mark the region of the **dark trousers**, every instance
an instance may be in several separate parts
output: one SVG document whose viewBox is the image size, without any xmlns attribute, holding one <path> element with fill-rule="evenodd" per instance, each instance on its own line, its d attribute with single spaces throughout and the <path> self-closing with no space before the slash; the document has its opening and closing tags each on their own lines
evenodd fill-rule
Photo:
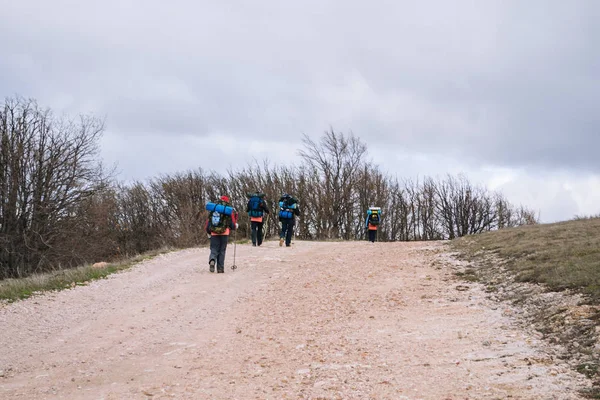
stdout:
<svg viewBox="0 0 600 400">
<path fill-rule="evenodd" d="M 252 244 L 260 246 L 262 244 L 263 238 L 263 222 L 251 221 L 252 239 Z"/>
<path fill-rule="evenodd" d="M 286 246 L 290 246 L 292 237 L 293 236 L 294 224 L 295 222 L 293 218 L 291 219 L 281 219 L 282 229 L 281 228 L 280 239 L 285 237 L 285 240 Z"/>
<path fill-rule="evenodd" d="M 210 255 L 209 260 L 216 260 L 217 270 L 224 270 L 224 266 L 226 250 L 228 242 L 228 235 L 212 235 L 210 239 Z"/>
<path fill-rule="evenodd" d="M 375 230 L 369 230 L 368 233 L 368 237 L 370 242 L 375 242 L 376 238 L 377 231 Z"/>
</svg>

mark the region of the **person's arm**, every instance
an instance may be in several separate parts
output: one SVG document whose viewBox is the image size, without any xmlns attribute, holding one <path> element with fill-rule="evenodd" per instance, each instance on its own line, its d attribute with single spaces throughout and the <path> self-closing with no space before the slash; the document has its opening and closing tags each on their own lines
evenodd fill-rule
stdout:
<svg viewBox="0 0 600 400">
<path fill-rule="evenodd" d="M 206 233 L 210 235 L 211 234 L 209 225 L 209 221 L 207 218 L 205 225 L 205 229 Z"/>
<path fill-rule="evenodd" d="M 237 221 L 238 217 L 237 212 L 233 212 L 230 219 L 230 229 L 234 230 L 237 229 L 238 226 Z"/>
</svg>

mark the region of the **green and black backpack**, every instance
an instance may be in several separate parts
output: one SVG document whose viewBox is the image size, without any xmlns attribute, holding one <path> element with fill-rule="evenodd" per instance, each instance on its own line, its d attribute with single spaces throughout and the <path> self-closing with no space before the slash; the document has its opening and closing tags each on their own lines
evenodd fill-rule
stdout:
<svg viewBox="0 0 600 400">
<path fill-rule="evenodd" d="M 220 201 L 214 202 L 215 206 L 209 213 L 209 217 L 210 231 L 217 234 L 222 234 L 226 232 L 229 227 L 231 223 L 231 211 L 228 215 L 224 210 L 231 209 L 231 204 L 226 202 L 222 200 L 218 200 Z"/>
</svg>

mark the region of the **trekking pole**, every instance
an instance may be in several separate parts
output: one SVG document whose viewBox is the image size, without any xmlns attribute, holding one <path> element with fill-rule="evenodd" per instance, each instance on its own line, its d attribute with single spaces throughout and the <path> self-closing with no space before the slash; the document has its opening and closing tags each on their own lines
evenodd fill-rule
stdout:
<svg viewBox="0 0 600 400">
<path fill-rule="evenodd" d="M 237 269 L 236 260 L 236 248 L 237 242 L 236 244 L 237 229 L 235 233 L 234 231 L 234 255 L 233 264 L 231 267 L 232 270 L 236 270 Z"/>
<path fill-rule="evenodd" d="M 268 213 L 264 213 L 263 221 L 262 234 L 261 243 L 264 241 L 267 235 L 269 224 L 269 215 Z"/>
<path fill-rule="evenodd" d="M 237 233 L 237 229 L 235 229 L 234 232 L 234 255 L 233 264 L 231 267 L 232 270 L 236 270 L 237 268 L 236 261 L 236 257 Z M 236 219 L 237 221 L 237 218 Z"/>
</svg>

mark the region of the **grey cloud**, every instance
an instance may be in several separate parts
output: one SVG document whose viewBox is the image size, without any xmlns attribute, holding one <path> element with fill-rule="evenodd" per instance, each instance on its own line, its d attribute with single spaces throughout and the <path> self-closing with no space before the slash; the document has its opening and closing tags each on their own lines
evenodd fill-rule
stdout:
<svg viewBox="0 0 600 400">
<path fill-rule="evenodd" d="M 110 133 L 134 140 L 142 135 L 166 141 L 188 135 L 206 138 L 216 133 L 292 143 L 302 132 L 316 136 L 329 127 L 354 132 L 373 146 L 453 158 L 474 168 L 482 164 L 538 168 L 565 168 L 600 171 L 595 149 L 600 147 L 600 118 L 596 110 L 600 97 L 600 54 L 597 50 L 599 3 L 594 1 L 378 2 L 341 1 L 269 2 L 148 1 L 128 2 L 108 0 L 101 3 L 40 0 L 7 4 L 0 16 L 0 44 L 4 50 L 0 65 L 0 96 L 17 93 L 38 98 L 45 105 L 105 115 Z"/>
</svg>

